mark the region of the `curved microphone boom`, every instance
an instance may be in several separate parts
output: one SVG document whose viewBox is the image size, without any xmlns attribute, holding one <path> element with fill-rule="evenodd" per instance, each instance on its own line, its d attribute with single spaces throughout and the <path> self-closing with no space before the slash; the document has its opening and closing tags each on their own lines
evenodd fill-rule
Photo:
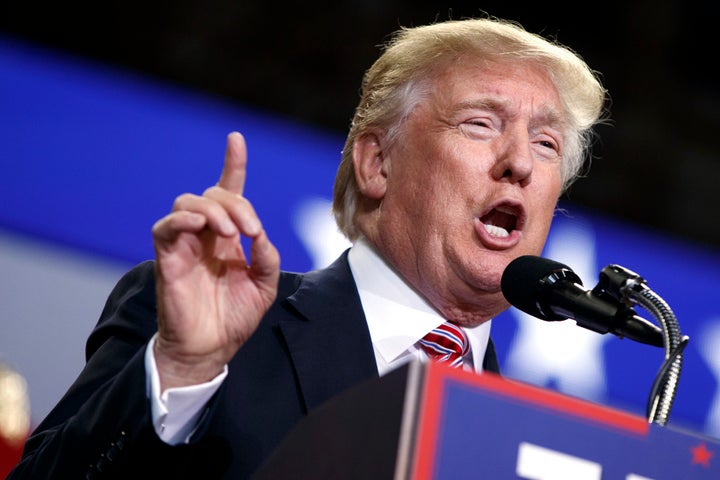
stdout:
<svg viewBox="0 0 720 480">
<path fill-rule="evenodd" d="M 522 311 L 543 320 L 554 321 L 574 319 L 579 326 L 604 334 L 609 332 L 621 338 L 626 338 L 662 348 L 664 343 L 662 330 L 654 324 L 638 316 L 633 309 L 610 295 L 604 295 L 595 291 L 585 289 L 580 278 L 567 265 L 538 256 L 526 255 L 513 260 L 504 271 L 501 282 L 502 293 L 511 304 Z"/>
</svg>

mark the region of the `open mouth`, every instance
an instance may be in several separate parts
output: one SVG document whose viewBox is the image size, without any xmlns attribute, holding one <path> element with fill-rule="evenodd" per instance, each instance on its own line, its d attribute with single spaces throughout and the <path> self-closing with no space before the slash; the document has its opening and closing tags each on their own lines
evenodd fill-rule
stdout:
<svg viewBox="0 0 720 480">
<path fill-rule="evenodd" d="M 512 232 L 518 228 L 519 208 L 509 205 L 501 205 L 494 208 L 480 218 L 480 220 L 489 234 L 496 237 L 508 237 Z"/>
</svg>

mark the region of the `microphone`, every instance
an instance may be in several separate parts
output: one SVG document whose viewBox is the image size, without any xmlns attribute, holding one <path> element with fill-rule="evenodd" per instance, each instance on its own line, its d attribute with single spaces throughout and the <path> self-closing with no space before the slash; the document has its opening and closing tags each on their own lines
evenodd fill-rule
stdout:
<svg viewBox="0 0 720 480">
<path fill-rule="evenodd" d="M 566 265 L 546 258 L 528 255 L 516 258 L 509 264 L 502 275 L 501 284 L 502 293 L 512 305 L 524 312 L 545 321 L 556 321 L 574 319 L 578 325 L 601 334 L 612 333 L 621 338 L 627 338 L 643 343 L 663 348 L 664 343 L 662 330 L 654 324 L 638 316 L 634 310 L 608 294 L 585 289 L 580 278 Z"/>
</svg>

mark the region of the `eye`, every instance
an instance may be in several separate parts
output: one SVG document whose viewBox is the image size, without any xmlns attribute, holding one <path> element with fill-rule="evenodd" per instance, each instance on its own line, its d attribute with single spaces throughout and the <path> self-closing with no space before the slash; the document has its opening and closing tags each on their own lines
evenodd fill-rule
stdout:
<svg viewBox="0 0 720 480">
<path fill-rule="evenodd" d="M 546 140 L 544 140 L 537 143 L 540 143 L 538 144 L 544 147 L 552 150 L 557 151 L 558 149 L 557 145 L 554 142 Z"/>
<path fill-rule="evenodd" d="M 537 155 L 541 158 L 553 161 L 559 159 L 561 156 L 561 150 L 560 143 L 556 139 L 542 134 L 541 138 L 534 141 L 534 148 Z"/>
<path fill-rule="evenodd" d="M 470 137 L 481 139 L 486 139 L 492 137 L 497 130 L 497 122 L 490 118 L 482 116 L 484 117 L 474 117 L 466 119 L 460 123 L 460 130 Z"/>
<path fill-rule="evenodd" d="M 473 119 L 466 123 L 470 123 L 472 125 L 476 126 L 489 128 L 491 123 L 487 120 L 479 119 Z"/>
</svg>

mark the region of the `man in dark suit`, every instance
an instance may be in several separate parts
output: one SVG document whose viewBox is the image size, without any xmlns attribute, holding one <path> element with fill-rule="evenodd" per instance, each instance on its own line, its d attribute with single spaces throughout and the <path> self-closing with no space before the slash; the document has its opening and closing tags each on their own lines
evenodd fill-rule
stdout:
<svg viewBox="0 0 720 480">
<path fill-rule="evenodd" d="M 247 157 L 244 138 L 236 132 L 228 136 L 224 167 L 218 183 L 200 195 L 184 194 L 177 197 L 171 212 L 152 227 L 156 258 L 133 269 L 119 281 L 87 343 L 87 364 L 75 383 L 28 440 L 23 459 L 10 478 L 243 478 L 250 477 L 302 416 L 355 384 L 383 374 L 413 359 L 428 357 L 418 341 L 445 321 L 466 338 L 457 366 L 476 371 L 499 371 L 489 332 L 490 320 L 509 306 L 500 290 L 500 278 L 509 262 L 521 255 L 541 253 L 558 199 L 580 170 L 589 145 L 591 129 L 601 118 L 605 92 L 590 68 L 571 51 L 504 21 L 477 18 L 400 30 L 363 78 L 363 92 L 343 152 L 335 184 L 333 209 L 339 228 L 354 245 L 329 267 L 302 275 L 280 271 L 280 258 L 248 200 L 243 197 Z M 247 253 L 239 237 L 250 239 Z"/>
</svg>

